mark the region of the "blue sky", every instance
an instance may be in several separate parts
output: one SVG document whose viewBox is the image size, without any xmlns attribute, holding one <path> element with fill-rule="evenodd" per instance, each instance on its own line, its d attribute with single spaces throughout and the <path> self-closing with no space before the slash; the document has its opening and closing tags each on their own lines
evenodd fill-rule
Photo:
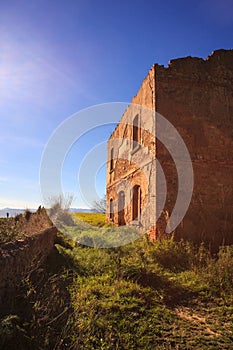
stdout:
<svg viewBox="0 0 233 350">
<path fill-rule="evenodd" d="M 52 133 L 65 119 L 84 108 L 107 102 L 130 102 L 153 63 L 167 64 L 170 59 L 189 55 L 205 57 L 218 48 L 232 48 L 233 19 L 233 0 L 161 1 L 154 0 L 137 1 L 69 0 L 43 1 L 9 0 L 0 2 L 0 142 L 1 146 L 0 159 L 0 208 L 9 207 L 37 207 L 41 202 L 39 182 L 39 172 L 42 153 Z M 64 166 L 64 176 L 65 191 L 74 192 L 75 198 L 74 206 L 87 207 L 76 188 L 77 170 L 82 155 L 96 142 L 110 134 L 111 130 L 108 128 L 85 136 L 82 144 L 73 147 Z M 101 196 L 104 192 L 104 167 L 97 177 L 97 190 Z"/>
</svg>

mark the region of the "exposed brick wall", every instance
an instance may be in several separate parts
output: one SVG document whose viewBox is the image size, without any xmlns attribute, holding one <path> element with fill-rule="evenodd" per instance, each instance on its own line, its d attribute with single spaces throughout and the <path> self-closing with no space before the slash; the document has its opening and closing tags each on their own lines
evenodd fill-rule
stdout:
<svg viewBox="0 0 233 350">
<path fill-rule="evenodd" d="M 176 230 L 176 235 L 198 241 L 202 240 L 207 241 L 214 245 L 219 245 L 224 241 L 228 243 L 233 242 L 232 232 L 233 224 L 233 187 L 233 128 L 233 51 L 220 50 L 215 52 L 205 60 L 190 57 L 171 61 L 168 67 L 155 66 L 156 76 L 156 110 L 166 118 L 176 127 L 183 139 L 189 151 L 193 163 L 194 173 L 194 190 L 192 200 L 188 211 L 182 223 Z M 175 167 L 165 148 L 158 142 L 157 147 L 157 154 L 166 175 L 168 190 L 166 209 L 171 213 L 177 194 L 177 179 Z M 160 230 L 164 226 L 160 223 L 165 219 L 161 218 L 157 225 Z"/>
<path fill-rule="evenodd" d="M 156 236 L 163 234 L 167 219 L 166 215 L 171 213 L 177 197 L 178 183 L 176 167 L 171 157 L 164 146 L 157 140 L 155 145 L 156 117 L 152 117 L 157 111 L 173 124 L 182 137 L 190 153 L 194 170 L 194 190 L 192 200 L 185 218 L 176 230 L 177 238 L 183 237 L 198 241 L 203 240 L 209 242 L 213 245 L 218 245 L 222 243 L 233 243 L 232 231 L 233 227 L 233 127 L 233 50 L 217 50 L 205 60 L 198 58 L 189 57 L 171 60 L 167 68 L 156 64 L 152 67 L 137 94 L 132 100 L 132 104 L 137 104 L 145 107 L 152 112 L 152 116 L 141 115 L 143 132 L 139 143 L 147 148 L 149 153 L 155 154 L 162 166 L 167 182 L 167 198 L 164 210 L 157 224 Z M 146 230 L 154 220 L 157 208 L 153 197 L 159 190 L 155 172 L 148 170 L 148 166 L 142 166 L 140 172 L 137 166 L 142 161 L 136 157 L 143 157 L 139 152 L 132 155 L 132 125 L 128 125 L 137 111 L 131 110 L 135 107 L 131 104 L 122 117 L 119 123 L 109 140 L 108 153 L 108 159 L 110 159 L 110 149 L 114 146 L 114 171 L 109 172 L 109 162 L 107 173 L 107 203 L 111 197 L 116 201 L 114 220 L 117 224 L 117 198 L 118 194 L 117 185 L 122 179 L 129 180 L 131 185 L 138 183 L 144 186 L 142 202 L 146 203 L 151 194 L 151 203 L 142 221 L 142 229 Z M 132 201 L 129 200 L 126 211 L 126 223 L 130 223 L 130 218 L 132 214 Z M 144 182 L 143 173 L 148 175 L 148 171 L 153 179 L 149 185 Z M 156 191 L 152 187 L 153 180 L 157 185 Z M 127 192 L 127 182 L 123 190 Z M 114 142 L 119 137 L 121 141 Z M 120 159 L 123 154 L 124 160 Z M 150 221 L 148 216 L 153 217 Z"/>
<path fill-rule="evenodd" d="M 152 68 L 147 76 L 144 80 L 140 89 L 137 94 L 133 99 L 133 104 L 128 107 L 110 138 L 108 144 L 107 184 L 106 196 L 107 202 L 107 220 L 110 221 L 110 199 L 114 199 L 114 223 L 118 224 L 119 213 L 118 212 L 118 203 L 119 193 L 123 191 L 126 199 L 125 202 L 124 214 L 126 223 L 130 223 L 138 228 L 143 230 L 148 229 L 154 224 L 154 214 L 155 206 L 147 206 L 147 203 L 155 200 L 155 164 L 151 165 L 150 155 L 155 156 L 155 129 L 154 106 L 154 69 Z M 144 214 L 140 219 L 132 221 L 133 210 L 132 205 L 132 190 L 135 185 L 140 185 L 141 195 L 141 209 Z M 133 120 L 136 115 L 139 115 L 140 123 L 140 137 L 138 143 L 140 147 L 133 149 Z M 112 147 L 114 150 L 114 169 L 110 172 L 110 156 Z M 140 106 L 146 107 L 146 113 L 141 111 Z"/>
</svg>

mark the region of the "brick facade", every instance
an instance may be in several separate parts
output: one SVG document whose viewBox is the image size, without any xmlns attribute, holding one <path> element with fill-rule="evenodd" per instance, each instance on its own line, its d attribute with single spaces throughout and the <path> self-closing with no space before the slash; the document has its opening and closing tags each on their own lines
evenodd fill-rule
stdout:
<svg viewBox="0 0 233 350">
<path fill-rule="evenodd" d="M 217 246 L 222 243 L 233 243 L 233 128 L 233 50 L 217 50 L 205 59 L 190 57 L 171 60 L 167 68 L 157 64 L 153 65 L 146 78 L 109 139 L 108 145 L 107 188 L 106 194 L 107 204 L 107 220 L 120 225 L 126 224 L 135 225 L 143 232 L 150 231 L 155 238 L 159 235 L 163 235 L 177 198 L 178 182 L 176 166 L 170 154 L 162 143 L 156 137 L 157 112 L 173 124 L 183 139 L 191 157 L 194 174 L 194 186 L 192 199 L 185 217 L 175 230 L 175 235 L 178 239 L 182 237 L 196 241 L 205 241 Z M 167 188 L 164 206 L 161 212 L 159 197 L 161 190 L 161 184 L 157 179 L 159 163 L 164 173 Z M 156 213 L 162 212 L 156 221 Z M 110 205 L 112 212 L 110 216 Z"/>
</svg>

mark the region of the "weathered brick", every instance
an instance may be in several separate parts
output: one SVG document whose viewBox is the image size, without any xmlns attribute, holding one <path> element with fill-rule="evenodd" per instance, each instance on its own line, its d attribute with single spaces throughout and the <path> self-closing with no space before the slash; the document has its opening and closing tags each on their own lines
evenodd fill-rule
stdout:
<svg viewBox="0 0 233 350">
<path fill-rule="evenodd" d="M 233 188 L 233 134 L 232 130 L 233 114 L 233 50 L 216 50 L 205 60 L 194 57 L 188 57 L 171 60 L 167 68 L 157 64 L 153 65 L 137 94 L 132 98 L 132 104 L 128 107 L 110 138 L 108 142 L 108 160 L 110 159 L 110 151 L 113 146 L 115 160 L 113 170 L 109 171 L 110 162 L 108 161 L 107 180 L 107 220 L 109 220 L 109 202 L 111 198 L 115 201 L 114 206 L 114 222 L 118 224 L 118 197 L 119 191 L 124 191 L 126 205 L 124 211 L 126 224 L 133 224 L 140 228 L 142 232 L 150 230 L 155 231 L 154 225 L 156 224 L 156 232 L 153 236 L 163 235 L 167 220 L 171 214 L 177 197 L 178 183 L 176 167 L 172 158 L 164 145 L 156 139 L 156 113 L 160 114 L 173 124 L 183 139 L 189 151 L 194 171 L 194 189 L 192 199 L 188 210 L 180 225 L 175 229 L 175 235 L 178 239 L 182 237 L 196 241 L 205 241 L 217 246 L 222 243 L 233 243 Z M 165 175 L 167 187 L 166 203 L 158 221 L 156 222 L 156 212 L 159 208 L 158 183 L 156 178 L 157 164 L 154 155 L 160 163 Z M 141 209 L 142 213 L 137 220 L 132 220 L 133 211 L 130 187 L 138 184 L 141 188 Z M 132 151 L 133 127 L 133 118 L 139 113 L 141 130 L 138 142 L 140 146 Z M 141 111 L 140 106 L 146 108 Z"/>
</svg>

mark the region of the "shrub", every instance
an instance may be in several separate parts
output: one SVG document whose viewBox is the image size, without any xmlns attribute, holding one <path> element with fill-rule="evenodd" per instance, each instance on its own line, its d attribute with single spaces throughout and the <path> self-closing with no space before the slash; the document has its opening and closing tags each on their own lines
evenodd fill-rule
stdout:
<svg viewBox="0 0 233 350">
<path fill-rule="evenodd" d="M 25 218 L 28 222 L 30 219 L 32 214 L 30 210 L 27 209 L 24 214 L 25 216 Z"/>
<path fill-rule="evenodd" d="M 151 254 L 154 260 L 163 267 L 175 272 L 187 270 L 187 269 L 191 268 L 193 263 L 195 259 L 195 254 L 194 247 L 188 242 L 183 240 L 176 242 L 172 236 L 171 238 L 158 240 L 155 244 L 154 248 L 151 250 Z"/>
<path fill-rule="evenodd" d="M 206 268 L 204 276 L 209 285 L 211 291 L 215 294 L 224 296 L 232 293 L 233 285 L 233 246 L 222 246 L 219 251 L 217 259 L 209 258 Z"/>
<path fill-rule="evenodd" d="M 58 228 L 62 228 L 63 226 L 64 225 L 73 226 L 74 222 L 70 213 L 69 212 L 70 206 L 73 200 L 73 195 L 69 194 L 65 195 L 54 196 L 48 199 L 48 201 L 50 205 L 50 209 L 48 210 L 48 214 L 50 218 L 53 222 Z"/>
</svg>

